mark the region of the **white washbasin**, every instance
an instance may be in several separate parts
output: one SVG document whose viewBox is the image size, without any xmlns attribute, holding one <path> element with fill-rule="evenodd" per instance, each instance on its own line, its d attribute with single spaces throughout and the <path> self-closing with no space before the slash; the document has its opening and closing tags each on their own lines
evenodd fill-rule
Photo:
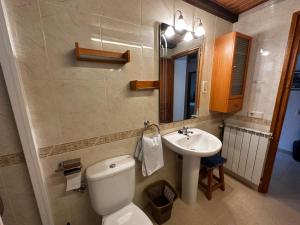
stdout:
<svg viewBox="0 0 300 225">
<path fill-rule="evenodd" d="M 167 147 L 176 152 L 183 155 L 187 155 L 199 157 L 205 157 L 213 155 L 217 153 L 221 149 L 222 145 L 221 141 L 218 138 L 211 134 L 202 130 L 195 128 L 190 128 L 189 131 L 194 132 L 188 136 L 174 132 L 167 134 L 162 137 L 164 142 L 167 146 Z"/>
<path fill-rule="evenodd" d="M 182 177 L 182 192 L 181 197 L 183 201 L 190 205 L 196 203 L 197 199 L 198 184 L 200 165 L 200 158 L 214 155 L 219 152 L 222 146 L 221 142 L 218 138 L 211 134 L 202 130 L 195 128 L 190 128 L 188 136 L 183 134 L 178 133 L 178 131 L 167 134 L 162 137 L 164 144 L 171 150 L 183 156 Z"/>
</svg>

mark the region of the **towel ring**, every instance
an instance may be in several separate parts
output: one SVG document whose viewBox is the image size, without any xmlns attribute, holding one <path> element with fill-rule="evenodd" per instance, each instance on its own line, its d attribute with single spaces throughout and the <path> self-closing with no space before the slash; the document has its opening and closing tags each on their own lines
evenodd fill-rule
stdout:
<svg viewBox="0 0 300 225">
<path fill-rule="evenodd" d="M 158 125 L 156 124 L 151 124 L 149 123 L 151 122 L 147 121 L 145 122 L 144 123 L 144 129 L 143 129 L 141 137 L 145 136 L 144 135 L 144 132 L 152 127 L 155 127 L 157 129 L 157 133 L 160 134 L 160 129 Z"/>
</svg>

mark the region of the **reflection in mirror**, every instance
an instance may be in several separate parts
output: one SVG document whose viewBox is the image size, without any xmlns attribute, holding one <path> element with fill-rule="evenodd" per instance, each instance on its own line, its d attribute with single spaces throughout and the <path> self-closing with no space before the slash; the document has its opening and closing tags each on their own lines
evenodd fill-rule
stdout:
<svg viewBox="0 0 300 225">
<path fill-rule="evenodd" d="M 195 38 L 195 36 L 192 32 L 184 30 L 173 32 L 170 31 L 170 26 L 166 24 L 161 24 L 160 27 L 160 91 L 160 123 L 166 123 L 188 119 L 192 118 L 197 116 L 197 111 L 199 102 L 198 95 L 199 89 L 198 85 L 199 81 L 199 70 L 201 47 L 203 39 Z"/>
</svg>

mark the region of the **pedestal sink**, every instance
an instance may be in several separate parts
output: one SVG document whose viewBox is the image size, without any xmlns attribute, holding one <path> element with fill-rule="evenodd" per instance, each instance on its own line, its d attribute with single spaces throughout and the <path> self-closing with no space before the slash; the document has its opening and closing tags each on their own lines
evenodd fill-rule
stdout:
<svg viewBox="0 0 300 225">
<path fill-rule="evenodd" d="M 222 144 L 218 138 L 213 135 L 209 133 L 196 128 L 190 128 L 191 133 L 187 136 L 176 132 L 178 131 L 167 134 L 162 137 L 164 144 L 171 150 L 183 156 L 182 181 L 182 200 L 188 204 L 194 204 L 197 200 L 198 183 L 200 166 L 200 158 L 203 157 L 211 156 L 215 154 L 221 150 Z"/>
</svg>

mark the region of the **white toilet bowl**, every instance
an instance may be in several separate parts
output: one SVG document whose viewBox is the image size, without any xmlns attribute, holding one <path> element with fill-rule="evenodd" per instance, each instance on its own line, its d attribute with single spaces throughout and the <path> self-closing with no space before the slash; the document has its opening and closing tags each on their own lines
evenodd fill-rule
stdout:
<svg viewBox="0 0 300 225">
<path fill-rule="evenodd" d="M 109 215 L 103 217 L 102 224 L 103 225 L 153 225 L 149 218 L 148 218 L 142 210 L 132 203 L 131 203 L 127 206 L 126 206 L 119 210 Z"/>
</svg>

